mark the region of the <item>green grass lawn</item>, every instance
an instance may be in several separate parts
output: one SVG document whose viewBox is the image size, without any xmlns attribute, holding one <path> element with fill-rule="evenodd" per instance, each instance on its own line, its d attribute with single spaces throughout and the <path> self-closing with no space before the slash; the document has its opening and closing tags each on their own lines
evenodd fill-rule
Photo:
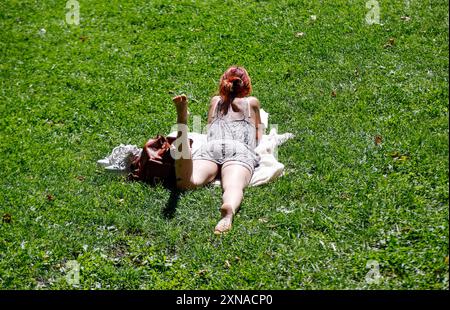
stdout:
<svg viewBox="0 0 450 310">
<path fill-rule="evenodd" d="M 0 216 L 0 289 L 432 289 L 448 289 L 449 220 L 448 29 L 448 1 L 380 1 L 380 24 L 366 23 L 366 1 L 202 1 L 80 1 L 80 25 L 67 25 L 65 1 L 26 1 L 8 0 L 0 2 Z M 167 189 L 128 182 L 124 176 L 106 172 L 95 163 L 120 143 L 140 145 L 158 133 L 167 134 L 177 118 L 170 97 L 185 92 L 189 97 L 191 115 L 201 115 L 205 124 L 209 98 L 214 95 L 221 73 L 233 63 L 245 66 L 252 77 L 254 92 L 280 132 L 292 132 L 297 136 L 279 149 L 279 160 L 286 165 L 285 175 L 272 183 L 248 189 L 231 233 L 218 237 L 213 234 L 221 202 L 221 187 L 210 186 L 175 197 Z M 77 261 L 81 268 L 78 286 L 73 286 L 65 280 L 70 271 L 70 261 Z M 370 262 L 376 260 L 381 278 L 372 282 Z M 381 144 L 374 143 L 376 135 L 382 138 Z"/>
</svg>

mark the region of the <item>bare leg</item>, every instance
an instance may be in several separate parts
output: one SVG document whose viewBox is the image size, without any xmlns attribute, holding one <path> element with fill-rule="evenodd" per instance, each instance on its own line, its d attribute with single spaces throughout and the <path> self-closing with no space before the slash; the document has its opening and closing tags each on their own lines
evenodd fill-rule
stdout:
<svg viewBox="0 0 450 310">
<path fill-rule="evenodd" d="M 178 125 L 177 140 L 181 139 L 178 150 L 182 154 L 187 152 L 187 156 L 182 156 L 176 159 L 175 162 L 176 184 L 179 189 L 191 189 L 203 185 L 212 181 L 217 174 L 218 170 L 218 166 L 213 162 L 205 160 L 192 160 L 192 158 L 187 135 L 187 128 L 188 114 L 187 107 L 188 105 L 186 95 L 181 95 L 173 98 L 173 101 L 176 107 L 177 113 L 177 123 Z M 189 148 L 186 150 L 182 149 L 184 148 Z"/>
<path fill-rule="evenodd" d="M 233 217 L 238 210 L 242 200 L 244 188 L 249 184 L 251 178 L 251 174 L 249 170 L 241 165 L 237 164 L 230 164 L 230 161 L 226 166 L 222 168 L 222 177 L 223 199 L 223 203 L 220 209 L 222 218 L 215 227 L 215 234 L 220 234 L 231 229 Z"/>
</svg>

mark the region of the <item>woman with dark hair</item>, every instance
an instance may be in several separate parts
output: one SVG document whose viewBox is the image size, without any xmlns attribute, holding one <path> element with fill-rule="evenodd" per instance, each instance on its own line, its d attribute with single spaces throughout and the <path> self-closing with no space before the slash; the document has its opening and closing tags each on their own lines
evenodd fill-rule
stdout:
<svg viewBox="0 0 450 310">
<path fill-rule="evenodd" d="M 215 233 L 220 234 L 231 229 L 233 217 L 239 208 L 243 197 L 243 191 L 250 181 L 255 168 L 258 164 L 259 158 L 254 150 L 262 136 L 260 113 L 260 104 L 257 98 L 249 96 L 252 90 L 251 81 L 247 71 L 242 67 L 232 66 L 222 75 L 219 85 L 219 95 L 212 98 L 209 105 L 208 119 L 207 142 L 193 158 L 190 153 L 187 135 L 188 105 L 186 95 L 181 95 L 173 98 L 177 112 L 178 133 L 177 138 L 179 147 L 178 151 L 186 155 L 175 159 L 175 166 L 177 187 L 181 189 L 193 189 L 211 182 L 220 173 L 223 192 L 223 202 L 220 209 L 221 219 L 215 227 Z"/>
</svg>

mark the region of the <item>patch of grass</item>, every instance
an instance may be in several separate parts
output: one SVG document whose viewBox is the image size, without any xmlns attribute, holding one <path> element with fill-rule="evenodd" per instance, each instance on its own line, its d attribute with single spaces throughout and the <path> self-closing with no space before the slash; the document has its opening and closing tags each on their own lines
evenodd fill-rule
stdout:
<svg viewBox="0 0 450 310">
<path fill-rule="evenodd" d="M 65 23 L 65 5 L 59 1 L 6 1 L 0 3 L 0 84 L 0 150 L 1 154 L 0 187 L 0 288 L 8 289 L 74 289 L 66 280 L 70 260 L 80 265 L 80 284 L 74 288 L 99 289 L 448 289 L 448 2 L 424 1 L 380 1 L 381 24 L 367 25 L 365 1 L 335 1 L 324 4 L 287 0 L 275 1 L 80 1 L 80 26 Z M 120 143 L 139 144 L 158 133 L 167 134 L 176 119 L 170 97 L 185 92 L 189 97 L 191 115 L 201 115 L 205 124 L 209 99 L 215 92 L 220 74 L 231 64 L 245 65 L 252 78 L 255 94 L 280 132 L 293 132 L 297 137 L 279 148 L 279 160 L 287 166 L 285 175 L 273 183 L 248 189 L 231 233 L 218 238 L 211 233 L 219 217 L 221 189 L 212 186 L 180 195 L 175 206 L 175 196 L 163 188 L 127 182 L 124 177 L 108 174 L 95 164 Z M 366 282 L 369 261 L 377 261 L 381 277 L 379 283 Z M 381 145 L 373 143 L 376 136 L 382 136 Z"/>
</svg>

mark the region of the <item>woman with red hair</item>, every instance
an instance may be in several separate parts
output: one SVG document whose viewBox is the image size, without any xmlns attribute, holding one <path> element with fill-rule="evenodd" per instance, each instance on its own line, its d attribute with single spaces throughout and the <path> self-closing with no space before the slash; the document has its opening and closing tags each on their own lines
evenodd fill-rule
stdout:
<svg viewBox="0 0 450 310">
<path fill-rule="evenodd" d="M 187 137 L 188 105 L 186 95 L 181 95 L 173 98 L 177 112 L 178 134 L 176 139 L 180 141 L 178 151 L 187 155 L 175 159 L 175 166 L 177 187 L 181 189 L 192 189 L 210 183 L 220 173 L 223 192 L 223 202 L 220 209 L 221 219 L 215 227 L 215 233 L 220 234 L 231 229 L 233 217 L 239 208 L 243 197 L 243 191 L 250 181 L 255 168 L 258 164 L 259 158 L 254 149 L 262 136 L 260 114 L 260 104 L 257 98 L 249 96 L 252 90 L 251 80 L 246 70 L 242 67 L 232 66 L 223 73 L 219 85 L 219 95 L 212 98 L 210 102 L 208 117 L 207 141 L 192 159 Z"/>
</svg>

